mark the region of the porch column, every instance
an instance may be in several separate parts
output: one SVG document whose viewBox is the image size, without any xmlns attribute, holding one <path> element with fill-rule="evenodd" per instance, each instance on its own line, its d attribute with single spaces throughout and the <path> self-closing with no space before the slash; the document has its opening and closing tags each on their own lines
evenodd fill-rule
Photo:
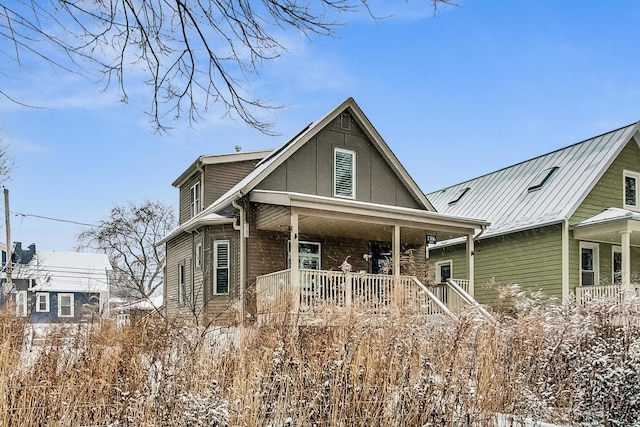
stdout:
<svg viewBox="0 0 640 427">
<path fill-rule="evenodd" d="M 466 247 L 467 249 L 467 256 L 469 283 L 468 293 L 473 297 L 474 295 L 474 279 L 475 273 L 474 238 L 474 234 L 468 234 L 467 237 Z"/>
<path fill-rule="evenodd" d="M 394 230 L 392 242 L 392 253 L 393 263 L 392 267 L 394 276 L 399 277 L 400 275 L 400 225 L 394 225 Z"/>
<path fill-rule="evenodd" d="M 621 275 L 621 282 L 622 288 L 625 292 L 625 294 L 630 291 L 631 277 L 631 268 L 630 243 L 631 231 L 622 231 L 621 234 L 622 268 Z"/>
<path fill-rule="evenodd" d="M 292 295 L 293 299 L 293 308 L 295 313 L 299 312 L 300 300 L 300 283 L 299 260 L 299 236 L 298 213 L 292 213 L 290 220 L 290 246 L 291 268 L 290 274 Z"/>
</svg>

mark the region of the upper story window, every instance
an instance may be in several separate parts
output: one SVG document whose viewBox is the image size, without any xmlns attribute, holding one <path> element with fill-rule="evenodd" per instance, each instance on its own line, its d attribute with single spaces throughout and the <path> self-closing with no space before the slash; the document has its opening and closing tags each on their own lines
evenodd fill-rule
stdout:
<svg viewBox="0 0 640 427">
<path fill-rule="evenodd" d="M 624 208 L 629 209 L 635 210 L 639 209 L 638 191 L 638 187 L 640 180 L 640 174 L 636 172 L 627 171 L 625 170 L 623 174 L 624 176 Z"/>
<path fill-rule="evenodd" d="M 190 211 L 191 217 L 196 216 L 202 210 L 201 197 L 201 185 L 199 180 L 191 187 L 190 192 Z"/>
<path fill-rule="evenodd" d="M 334 148 L 334 196 L 338 197 L 355 198 L 355 168 L 356 160 L 354 151 L 338 148 Z"/>
</svg>

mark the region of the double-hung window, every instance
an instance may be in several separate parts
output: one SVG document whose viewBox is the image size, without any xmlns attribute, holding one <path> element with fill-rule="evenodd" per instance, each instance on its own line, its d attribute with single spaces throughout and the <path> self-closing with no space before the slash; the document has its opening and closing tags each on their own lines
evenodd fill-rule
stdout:
<svg viewBox="0 0 640 427">
<path fill-rule="evenodd" d="M 230 250 L 229 252 L 230 245 L 229 241 L 216 241 L 214 244 L 214 267 L 213 272 L 214 276 L 213 278 L 214 294 L 229 294 L 229 282 Z"/>
<path fill-rule="evenodd" d="M 190 213 L 191 217 L 196 216 L 202 210 L 201 199 L 201 185 L 199 180 L 190 189 Z"/>
<path fill-rule="evenodd" d="M 640 173 L 625 170 L 623 173 L 624 178 L 624 209 L 639 210 L 640 208 L 638 192 L 638 187 L 640 180 Z"/>
<path fill-rule="evenodd" d="M 74 317 L 74 294 L 70 293 L 59 293 L 58 296 L 58 317 Z"/>
<path fill-rule="evenodd" d="M 581 272 L 580 283 L 581 286 L 590 286 L 597 285 L 599 281 L 599 245 L 596 243 L 580 242 L 580 274 Z"/>
<path fill-rule="evenodd" d="M 334 197 L 355 198 L 356 184 L 355 176 L 356 166 L 356 157 L 354 151 L 338 148 L 334 148 Z"/>
<path fill-rule="evenodd" d="M 40 293 L 36 293 L 36 304 L 35 311 L 38 312 L 49 312 L 50 310 L 50 302 L 49 293 L 47 292 L 44 292 Z"/>
<path fill-rule="evenodd" d="M 185 304 L 186 300 L 185 276 L 185 265 L 182 263 L 178 265 L 178 300 L 179 304 Z"/>
</svg>

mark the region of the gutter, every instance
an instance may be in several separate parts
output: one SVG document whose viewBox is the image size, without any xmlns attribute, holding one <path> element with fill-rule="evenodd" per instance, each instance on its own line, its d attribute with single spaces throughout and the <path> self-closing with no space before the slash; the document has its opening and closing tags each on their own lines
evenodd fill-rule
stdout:
<svg viewBox="0 0 640 427">
<path fill-rule="evenodd" d="M 245 216 L 245 210 L 242 205 L 237 203 L 237 200 L 232 200 L 231 205 L 239 211 L 239 224 L 233 223 L 233 229 L 240 232 L 239 245 L 239 262 L 240 266 L 239 271 L 239 289 L 241 306 L 240 307 L 241 321 L 242 325 L 244 321 L 245 299 L 245 287 L 246 265 L 246 245 L 245 240 L 247 236 L 245 228 L 248 226 Z"/>
</svg>

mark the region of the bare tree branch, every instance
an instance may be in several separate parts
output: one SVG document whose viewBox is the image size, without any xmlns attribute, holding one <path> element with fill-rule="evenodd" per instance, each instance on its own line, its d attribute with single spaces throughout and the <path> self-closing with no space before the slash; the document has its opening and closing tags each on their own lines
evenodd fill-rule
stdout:
<svg viewBox="0 0 640 427">
<path fill-rule="evenodd" d="M 187 116 L 190 122 L 196 121 L 212 107 L 220 108 L 224 115 L 235 114 L 251 126 L 267 134 L 271 134 L 271 124 L 260 119 L 255 113 L 280 107 L 251 96 L 246 89 L 250 75 L 256 75 L 262 62 L 280 56 L 286 49 L 279 41 L 282 31 L 295 31 L 308 36 L 330 36 L 343 21 L 342 15 L 364 9 L 374 18 L 367 0 L 46 0 L 0 1 L 0 41 L 0 54 L 3 58 L 0 73 L 10 76 L 9 69 L 27 67 L 31 61 L 44 62 L 53 69 L 93 77 L 98 73 L 107 88 L 115 84 L 124 102 L 129 99 L 129 91 L 138 86 L 136 79 L 128 76 L 140 73 L 152 93 L 148 113 L 157 129 L 163 129 L 167 120 Z M 430 4 L 436 12 L 438 4 L 453 4 L 448 0 L 430 0 Z M 0 95 L 13 100 L 8 88 L 1 88 Z"/>
</svg>

